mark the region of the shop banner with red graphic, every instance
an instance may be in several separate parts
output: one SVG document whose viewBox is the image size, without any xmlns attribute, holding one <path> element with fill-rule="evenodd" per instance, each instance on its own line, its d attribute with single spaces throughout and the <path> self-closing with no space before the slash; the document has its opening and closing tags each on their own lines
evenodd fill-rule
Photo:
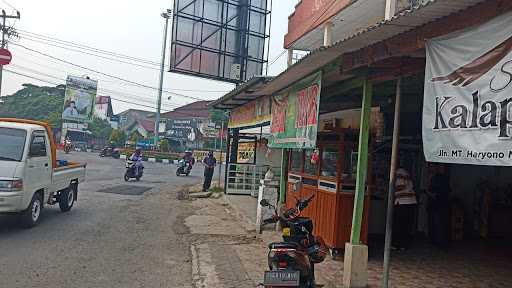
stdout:
<svg viewBox="0 0 512 288">
<path fill-rule="evenodd" d="M 512 166 L 512 33 L 512 13 L 508 13 L 479 26 L 430 40 L 426 44 L 427 62 L 426 66 L 423 117 L 423 143 L 426 161 L 436 162 L 483 165 Z"/>
<path fill-rule="evenodd" d="M 272 97 L 271 114 L 271 130 L 272 136 L 270 139 L 269 147 L 274 148 L 315 148 L 317 136 L 321 85 L 321 73 L 319 72 L 299 82 L 283 93 Z"/>
</svg>

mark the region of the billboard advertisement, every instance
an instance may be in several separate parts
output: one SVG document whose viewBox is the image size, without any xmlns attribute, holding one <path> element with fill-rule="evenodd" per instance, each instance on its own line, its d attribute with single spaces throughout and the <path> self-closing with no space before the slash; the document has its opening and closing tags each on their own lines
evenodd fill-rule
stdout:
<svg viewBox="0 0 512 288">
<path fill-rule="evenodd" d="M 167 127 L 166 136 L 171 139 L 181 141 L 195 141 L 197 137 L 197 121 L 194 119 L 170 119 L 167 123 Z"/>
<path fill-rule="evenodd" d="M 510 19 L 511 12 L 479 26 L 430 40 L 426 42 L 427 61 L 426 65 L 423 116 L 423 146 L 426 160 L 432 162 L 502 166 L 512 166 L 512 117 L 511 113 L 512 99 L 512 28 Z"/>
<path fill-rule="evenodd" d="M 82 122 L 88 122 L 92 120 L 97 92 L 97 81 L 85 78 L 70 76 L 67 77 L 64 103 L 64 107 L 61 119 Z"/>
<path fill-rule="evenodd" d="M 267 62 L 265 50 L 266 40 L 269 36 L 267 30 L 267 22 L 270 12 L 267 8 L 267 0 L 175 0 L 173 10 L 173 25 L 171 47 L 171 56 L 170 71 L 185 74 L 235 83 L 239 83 L 258 75 L 262 74 L 263 65 Z"/>
<path fill-rule="evenodd" d="M 282 94 L 272 97 L 271 128 L 272 137 L 270 138 L 269 147 L 274 148 L 316 148 L 316 143 L 318 127 L 319 110 L 321 87 L 321 72 L 307 78 L 296 84 L 289 90 Z"/>
</svg>

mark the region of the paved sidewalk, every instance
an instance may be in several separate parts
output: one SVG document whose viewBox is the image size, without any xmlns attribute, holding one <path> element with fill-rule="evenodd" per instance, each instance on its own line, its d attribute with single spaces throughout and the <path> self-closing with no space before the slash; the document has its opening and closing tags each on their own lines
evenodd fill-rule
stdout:
<svg viewBox="0 0 512 288">
<path fill-rule="evenodd" d="M 265 231 L 259 235 L 255 233 L 254 224 L 247 222 L 248 217 L 239 215 L 245 210 L 239 207 L 234 209 L 230 206 L 238 203 L 224 198 L 219 199 L 200 199 L 192 202 L 196 213 L 186 219 L 185 223 L 192 233 L 193 277 L 196 287 L 254 287 L 262 281 L 264 271 L 267 269 L 267 243 L 280 240 L 280 234 L 270 231 Z M 497 248 L 493 245 L 483 246 L 482 242 L 466 243 L 451 248 L 449 252 L 438 251 L 427 245 L 418 245 L 409 251 L 392 254 L 391 287 L 416 288 L 424 287 L 441 288 L 451 287 L 456 288 L 508 288 L 512 287 L 512 250 L 505 246 Z M 343 269 L 343 256 L 336 260 L 329 257 L 324 262 L 316 266 L 317 282 L 323 288 L 342 287 Z M 369 265 L 369 287 L 381 287 L 382 265 L 382 251 L 372 244 Z"/>
</svg>

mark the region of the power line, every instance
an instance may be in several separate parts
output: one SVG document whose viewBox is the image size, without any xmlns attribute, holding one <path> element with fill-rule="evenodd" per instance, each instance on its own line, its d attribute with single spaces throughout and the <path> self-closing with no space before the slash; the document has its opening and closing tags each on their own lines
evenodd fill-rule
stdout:
<svg viewBox="0 0 512 288">
<path fill-rule="evenodd" d="M 35 80 L 45 83 L 57 86 L 62 85 L 64 84 L 61 84 L 53 82 L 43 79 L 25 74 L 13 71 L 9 69 L 4 68 L 4 71 L 21 76 Z M 138 103 L 117 98 L 111 96 L 111 99 L 121 102 L 140 106 L 149 108 L 154 109 L 155 107 Z M 62 89 L 64 90 L 66 88 L 62 88 L 56 87 L 58 89 Z M 165 111 L 169 112 L 169 109 Z"/>
<path fill-rule="evenodd" d="M 61 62 L 70 65 L 78 67 L 85 70 L 115 79 L 136 85 L 137 86 L 151 89 L 156 90 L 160 90 L 158 88 L 143 84 L 113 75 L 109 74 L 79 65 L 66 60 L 61 59 L 57 57 L 36 50 L 17 43 L 11 43 L 14 45 L 44 56 Z M 167 91 L 162 91 L 169 94 L 201 101 L 207 100 L 201 98 L 190 96 L 173 92 Z"/>
<path fill-rule="evenodd" d="M 82 44 L 78 44 L 70 41 L 63 40 L 52 37 L 17 29 L 25 32 L 19 33 L 27 40 L 72 51 L 110 60 L 119 62 L 127 64 L 135 65 L 140 67 L 155 70 L 160 70 L 156 68 L 138 64 L 130 62 L 122 61 L 108 57 L 87 52 L 81 51 L 80 49 L 91 51 L 96 53 L 100 53 L 116 57 L 123 58 L 134 61 L 157 66 L 160 65 L 159 63 L 144 59 L 126 55 L 115 52 L 99 49 L 88 46 Z M 218 93 L 229 92 L 229 90 L 208 90 L 188 89 L 166 88 L 167 90 L 195 92 L 210 93 Z M 79 49 L 74 49 L 65 46 L 75 47 Z M 56 43 L 60 45 L 54 44 Z"/>
<path fill-rule="evenodd" d="M 42 39 L 44 40 L 48 40 L 73 47 L 94 52 L 112 56 L 119 58 L 123 58 L 129 60 L 137 61 L 142 63 L 149 64 L 156 66 L 160 65 L 158 62 L 150 60 L 140 58 L 120 53 L 97 48 L 78 43 L 60 39 L 53 37 L 24 30 L 18 29 L 22 34 L 28 35 L 34 38 Z"/>
<path fill-rule="evenodd" d="M 12 5 L 6 1 L 5 0 L 1 0 L 2 2 L 8 6 L 16 11 L 20 11 L 17 9 Z"/>
<path fill-rule="evenodd" d="M 140 95 L 129 94 L 113 90 L 105 89 L 98 89 L 99 93 L 105 92 L 109 95 L 111 99 L 125 103 L 141 106 L 153 109 L 155 109 L 155 107 L 139 103 L 132 101 L 143 101 L 147 103 L 152 101 L 146 101 L 139 99 Z M 63 85 L 65 84 L 60 84 L 43 79 L 15 71 L 5 69 L 5 71 L 25 77 L 43 82 L 57 86 L 59 85 Z M 190 112 L 176 111 L 175 109 L 185 105 L 180 106 L 175 104 L 171 105 L 167 104 L 162 105 L 171 107 L 172 110 L 164 109 L 165 113 L 170 112 L 178 114 L 182 116 L 195 117 L 196 115 Z M 111 96 L 112 94 L 123 95 L 131 95 L 137 97 L 137 100 L 130 101 L 118 98 Z M 47 74 L 43 74 L 36 71 L 36 73 L 47 77 L 53 78 L 57 80 L 65 82 L 65 80 L 55 76 Z M 63 89 L 65 88 L 60 88 L 56 87 L 59 89 Z"/>
<path fill-rule="evenodd" d="M 58 45 L 56 44 L 45 42 L 47 40 L 41 40 L 33 39 L 29 36 L 24 35 L 22 39 L 46 45 L 63 49 L 92 56 L 108 60 L 126 64 L 133 65 L 139 67 L 158 71 L 160 69 L 153 67 L 151 67 L 135 63 L 117 59 L 104 56 L 88 52 L 82 51 L 75 49 Z"/>
<path fill-rule="evenodd" d="M 142 101 L 148 103 L 153 103 L 153 102 L 150 98 L 154 98 L 148 95 L 139 94 L 139 95 L 127 93 L 125 92 L 113 90 L 111 89 L 101 88 L 97 91 L 102 94 L 104 93 L 102 92 L 107 92 L 104 94 L 111 94 L 128 97 L 132 99 L 137 99 L 133 101 Z M 11 66 L 30 72 L 37 75 L 42 76 L 48 77 L 53 79 L 65 82 L 65 80 L 57 76 L 52 75 L 43 73 L 33 69 L 14 64 L 11 65 Z M 182 106 L 178 104 L 172 104 L 164 103 L 163 106 L 167 106 L 165 107 L 172 109 L 177 108 Z M 149 98 L 145 98 L 140 96 L 146 96 L 151 97 Z"/>
</svg>

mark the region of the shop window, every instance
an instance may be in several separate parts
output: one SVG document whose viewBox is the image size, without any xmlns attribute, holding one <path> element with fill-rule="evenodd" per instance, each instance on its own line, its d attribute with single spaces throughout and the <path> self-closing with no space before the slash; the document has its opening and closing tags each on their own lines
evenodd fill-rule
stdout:
<svg viewBox="0 0 512 288">
<path fill-rule="evenodd" d="M 318 167 L 318 161 L 312 161 L 312 157 L 315 152 L 315 150 L 306 150 L 305 153 L 304 169 L 304 173 L 310 175 L 317 175 Z"/>
<path fill-rule="evenodd" d="M 356 150 L 352 148 L 346 147 L 345 151 L 344 160 L 345 158 L 344 165 L 343 180 L 348 182 L 355 181 L 357 174 L 357 166 L 358 154 Z"/>
<path fill-rule="evenodd" d="M 303 171 L 301 171 L 302 165 L 302 161 L 303 155 L 302 151 L 298 150 L 292 150 L 291 154 L 291 158 L 290 171 L 293 172 L 299 173 Z"/>
<path fill-rule="evenodd" d="M 321 176 L 330 177 L 336 177 L 337 171 L 337 163 L 339 156 L 339 149 L 334 147 L 329 147 L 324 149 L 322 153 L 321 170 Z"/>
</svg>

